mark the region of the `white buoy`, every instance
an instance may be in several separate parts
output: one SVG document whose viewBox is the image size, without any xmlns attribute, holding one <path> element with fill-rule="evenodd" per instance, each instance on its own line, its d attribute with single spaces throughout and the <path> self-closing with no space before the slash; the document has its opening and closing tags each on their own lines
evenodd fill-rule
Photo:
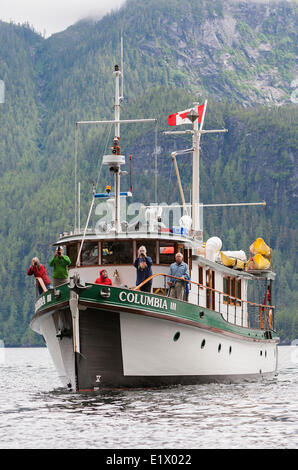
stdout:
<svg viewBox="0 0 298 470">
<path fill-rule="evenodd" d="M 215 262 L 217 253 L 221 250 L 222 244 L 222 242 L 220 238 L 218 237 L 212 237 L 208 239 L 206 243 L 206 258 L 214 262 Z"/>
</svg>

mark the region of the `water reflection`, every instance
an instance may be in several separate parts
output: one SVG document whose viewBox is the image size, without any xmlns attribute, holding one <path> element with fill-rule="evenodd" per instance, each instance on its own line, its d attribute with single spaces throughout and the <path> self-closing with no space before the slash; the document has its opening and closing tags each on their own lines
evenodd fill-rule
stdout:
<svg viewBox="0 0 298 470">
<path fill-rule="evenodd" d="M 38 357 L 34 351 L 17 352 L 9 351 L 9 362 L 0 368 L 0 381 L 6 386 L 0 390 L 0 447 L 31 448 L 34 441 L 34 447 L 45 448 L 223 448 L 297 448 L 297 400 L 298 364 L 292 361 L 293 351 L 282 351 L 280 359 L 280 373 L 276 378 L 255 383 L 231 384 L 215 384 L 167 387 L 158 389 L 118 390 L 77 393 L 72 393 L 60 387 L 48 353 L 45 349 Z"/>
</svg>

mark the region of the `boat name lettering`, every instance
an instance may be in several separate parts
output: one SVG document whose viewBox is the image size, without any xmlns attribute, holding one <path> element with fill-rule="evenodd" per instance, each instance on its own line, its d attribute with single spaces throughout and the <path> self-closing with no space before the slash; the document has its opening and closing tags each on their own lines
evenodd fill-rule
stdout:
<svg viewBox="0 0 298 470">
<path fill-rule="evenodd" d="M 133 303 L 137 305 L 149 306 L 166 310 L 168 309 L 168 307 L 166 299 L 154 297 L 152 297 L 145 295 L 137 293 L 121 291 L 119 294 L 119 297 L 120 301 L 125 302 Z"/>
<path fill-rule="evenodd" d="M 52 297 L 51 294 L 48 294 L 45 296 L 46 295 L 42 296 L 40 299 L 39 298 L 35 304 L 35 313 L 38 310 L 47 303 L 52 301 Z"/>
<path fill-rule="evenodd" d="M 40 300 L 39 298 L 35 304 L 35 312 L 44 305 L 45 305 L 46 301 L 45 296 L 41 297 Z"/>
</svg>

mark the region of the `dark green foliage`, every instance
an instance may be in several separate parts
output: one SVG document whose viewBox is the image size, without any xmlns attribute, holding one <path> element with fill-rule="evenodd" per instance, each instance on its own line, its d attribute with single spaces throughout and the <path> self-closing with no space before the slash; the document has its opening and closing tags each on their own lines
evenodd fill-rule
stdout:
<svg viewBox="0 0 298 470">
<path fill-rule="evenodd" d="M 248 81 L 276 66 L 275 81 L 283 79 L 281 87 L 289 98 L 291 90 L 289 84 L 293 77 L 293 61 L 295 34 L 288 8 L 274 7 L 262 18 L 242 3 L 235 13 L 237 45 L 226 42 L 218 49 L 199 43 L 202 25 L 208 20 L 212 26 L 226 17 L 223 1 L 188 0 L 182 3 L 177 0 L 144 2 L 139 0 L 130 0 L 120 11 L 111 13 L 95 23 L 81 22 L 46 40 L 26 27 L 0 22 L 0 79 L 5 80 L 6 90 L 5 104 L 0 104 L 0 242 L 0 336 L 7 345 L 41 345 L 43 340 L 28 328 L 33 311 L 34 281 L 25 275 L 33 255 L 37 255 L 51 274 L 48 263 L 52 250 L 51 244 L 61 232 L 72 228 L 74 219 L 74 146 L 75 124 L 77 120 L 112 119 L 114 85 L 112 71 L 120 56 L 120 35 L 115 23 L 123 28 L 125 72 L 125 98 L 121 113 L 122 118 L 158 117 L 159 173 L 158 200 L 170 202 L 179 201 L 178 188 L 170 157 L 171 150 L 190 147 L 190 137 L 164 137 L 168 114 L 190 107 L 201 92 L 200 101 L 210 95 L 205 128 L 229 128 L 228 134 L 202 136 L 201 144 L 201 198 L 204 203 L 247 202 L 266 200 L 267 208 L 204 209 L 204 238 L 214 235 L 222 237 L 224 249 L 247 249 L 257 236 L 262 236 L 274 250 L 274 266 L 277 273 L 275 299 L 278 310 L 276 325 L 283 339 L 297 337 L 297 294 L 295 290 L 297 216 L 295 200 L 295 187 L 297 183 L 297 105 L 244 107 L 239 104 L 264 103 L 267 98 L 253 91 Z M 134 200 L 148 203 L 154 199 L 153 174 L 154 129 L 152 125 L 123 126 L 121 130 L 121 147 L 124 155 L 134 155 L 134 170 L 140 177 L 134 179 Z M 84 127 L 79 130 L 79 177 L 82 189 L 82 225 L 85 221 L 91 198 L 91 180 L 97 181 L 102 157 L 110 143 L 113 131 L 109 125 L 104 128 Z M 191 179 L 190 156 L 177 157 L 184 189 L 188 201 Z M 255 59 L 248 57 L 248 50 L 263 43 L 271 45 Z M 110 180 L 110 173 L 102 168 L 96 189 L 100 192 Z M 225 52 L 230 56 L 228 62 L 234 69 L 223 67 L 218 58 Z M 128 178 L 123 178 L 123 187 L 129 184 Z"/>
</svg>

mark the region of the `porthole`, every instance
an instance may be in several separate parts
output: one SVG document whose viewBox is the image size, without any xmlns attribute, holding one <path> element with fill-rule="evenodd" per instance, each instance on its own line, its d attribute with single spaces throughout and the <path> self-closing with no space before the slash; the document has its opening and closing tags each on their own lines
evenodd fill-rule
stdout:
<svg viewBox="0 0 298 470">
<path fill-rule="evenodd" d="M 261 349 L 260 354 L 261 357 L 263 353 Z"/>
<path fill-rule="evenodd" d="M 178 339 L 180 338 L 180 332 L 178 332 L 180 331 L 176 332 L 173 338 L 174 343 L 175 342 L 179 340 Z"/>
<path fill-rule="evenodd" d="M 265 359 L 267 356 L 267 351 L 265 349 Z"/>
<path fill-rule="evenodd" d="M 218 348 L 218 352 L 222 351 L 221 350 L 221 344 L 219 342 Z"/>
<path fill-rule="evenodd" d="M 229 349 L 229 353 L 231 356 L 232 350 L 232 346 L 230 346 Z"/>
<path fill-rule="evenodd" d="M 201 349 L 203 349 L 204 348 L 206 343 L 205 339 L 203 339 L 201 343 Z"/>
</svg>

